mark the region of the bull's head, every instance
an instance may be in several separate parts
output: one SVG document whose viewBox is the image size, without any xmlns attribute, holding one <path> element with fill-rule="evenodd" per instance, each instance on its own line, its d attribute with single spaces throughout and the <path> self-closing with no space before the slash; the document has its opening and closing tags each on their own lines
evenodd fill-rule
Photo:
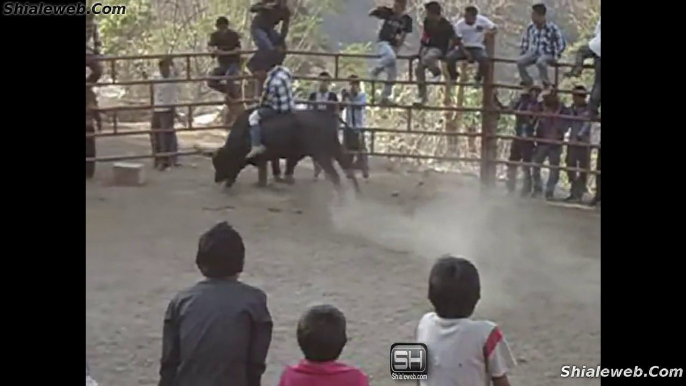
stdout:
<svg viewBox="0 0 686 386">
<path fill-rule="evenodd" d="M 246 165 L 245 155 L 237 154 L 233 154 L 225 148 L 219 148 L 212 157 L 212 161 L 215 171 L 215 178 L 214 176 L 215 183 L 225 182 L 225 186 L 229 187 L 234 184 L 239 173 Z"/>
</svg>

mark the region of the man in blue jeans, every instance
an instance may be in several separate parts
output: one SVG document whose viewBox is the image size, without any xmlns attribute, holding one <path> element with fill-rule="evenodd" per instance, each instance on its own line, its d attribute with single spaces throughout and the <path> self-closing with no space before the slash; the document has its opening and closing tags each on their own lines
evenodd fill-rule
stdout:
<svg viewBox="0 0 686 386">
<path fill-rule="evenodd" d="M 233 80 L 227 80 L 225 85 L 219 77 L 232 76 L 238 75 L 240 71 L 240 56 L 237 54 L 225 55 L 213 55 L 217 60 L 218 66 L 213 69 L 211 76 L 218 78 L 208 81 L 208 86 L 213 89 L 234 98 L 239 97 Z M 240 50 L 241 46 L 239 33 L 229 28 L 229 20 L 225 17 L 219 17 L 216 21 L 216 31 L 211 34 L 208 44 L 208 47 L 211 52 L 215 52 L 219 51 L 224 52 Z"/>
<path fill-rule="evenodd" d="M 249 115 L 249 119 L 251 144 L 251 150 L 246 158 L 249 159 L 265 152 L 266 148 L 261 141 L 261 130 L 260 123 L 265 119 L 280 114 L 288 114 L 295 110 L 295 105 L 293 97 L 292 82 L 292 76 L 289 69 L 282 65 L 285 55 L 281 50 L 272 50 L 270 51 L 258 51 L 255 56 L 262 56 L 257 61 L 262 63 L 273 64 L 273 66 L 267 75 L 263 88 L 263 92 L 259 106 Z"/>
<path fill-rule="evenodd" d="M 278 46 L 283 46 L 287 36 L 290 22 L 291 13 L 286 3 L 286 0 L 263 0 L 249 8 L 251 12 L 256 14 L 252 21 L 250 29 L 252 38 L 258 50 L 263 50 L 268 51 L 273 50 Z M 278 23 L 282 23 L 280 33 L 276 32 L 275 28 Z"/>
</svg>

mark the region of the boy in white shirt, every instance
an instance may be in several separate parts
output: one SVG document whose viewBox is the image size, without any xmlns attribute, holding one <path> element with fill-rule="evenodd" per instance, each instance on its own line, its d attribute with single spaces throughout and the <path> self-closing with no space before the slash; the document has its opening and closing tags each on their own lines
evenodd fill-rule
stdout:
<svg viewBox="0 0 686 386">
<path fill-rule="evenodd" d="M 429 280 L 429 298 L 436 311 L 425 314 L 420 321 L 417 330 L 417 342 L 426 344 L 428 349 L 428 379 L 420 381 L 420 386 L 478 386 L 509 386 L 508 371 L 516 365 L 507 343 L 499 327 L 494 322 L 469 319 L 480 297 L 480 279 L 476 267 L 466 259 L 447 256 L 439 259 L 432 268 Z"/>
<path fill-rule="evenodd" d="M 474 62 L 478 62 L 478 69 L 475 79 L 477 83 L 481 81 L 489 63 L 489 60 L 485 51 L 484 38 L 487 34 L 492 35 L 496 33 L 497 29 L 496 25 L 486 17 L 479 14 L 478 9 L 474 6 L 466 6 L 464 13 L 464 17 L 459 20 L 454 27 L 458 40 L 458 46 L 447 54 L 448 72 L 455 80 L 457 76 L 456 62 L 462 60 L 466 60 L 470 63 Z"/>
</svg>

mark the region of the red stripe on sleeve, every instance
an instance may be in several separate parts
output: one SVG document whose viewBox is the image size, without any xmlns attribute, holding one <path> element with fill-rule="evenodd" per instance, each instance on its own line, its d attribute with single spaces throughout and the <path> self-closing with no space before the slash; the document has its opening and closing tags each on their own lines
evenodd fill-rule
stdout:
<svg viewBox="0 0 686 386">
<path fill-rule="evenodd" d="M 498 327 L 495 327 L 491 332 L 488 337 L 486 342 L 484 345 L 483 350 L 484 358 L 487 360 L 491 355 L 499 343 L 502 341 L 503 337 L 502 333 Z"/>
</svg>

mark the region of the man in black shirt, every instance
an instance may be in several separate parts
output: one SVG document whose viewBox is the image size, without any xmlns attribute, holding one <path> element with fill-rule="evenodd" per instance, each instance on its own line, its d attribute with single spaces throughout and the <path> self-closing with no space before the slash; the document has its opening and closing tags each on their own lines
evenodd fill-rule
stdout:
<svg viewBox="0 0 686 386">
<path fill-rule="evenodd" d="M 258 49 L 267 51 L 272 50 L 280 46 L 283 47 L 288 33 L 290 21 L 291 12 L 287 5 L 286 0 L 261 0 L 260 2 L 251 6 L 250 11 L 256 14 L 252 21 L 250 29 L 253 40 Z M 282 23 L 281 32 L 277 33 L 275 28 L 278 23 Z"/>
<path fill-rule="evenodd" d="M 455 31 L 452 25 L 446 18 L 442 16 L 442 10 L 440 4 L 434 0 L 425 5 L 426 15 L 420 49 L 418 54 L 419 60 L 415 72 L 418 83 L 418 104 L 425 104 L 427 100 L 426 92 L 427 88 L 425 82 L 427 69 L 431 72 L 434 78 L 438 77 L 442 74 L 439 62 L 445 55 L 456 43 L 456 36 Z"/>
<path fill-rule="evenodd" d="M 393 83 L 397 79 L 396 53 L 403 44 L 407 34 L 412 32 L 412 20 L 410 16 L 405 13 L 407 0 L 394 0 L 393 8 L 382 6 L 372 10 L 369 15 L 377 18 L 383 20 L 378 36 L 377 52 L 380 57 L 378 64 L 371 72 L 372 78 L 377 78 L 381 72 L 386 72 L 387 76 L 387 81 L 384 86 L 382 93 L 381 105 L 390 103 L 390 97 L 392 94 Z"/>
<path fill-rule="evenodd" d="M 241 49 L 240 37 L 237 32 L 229 28 L 229 20 L 225 17 L 219 17 L 216 22 L 216 31 L 211 34 L 208 45 L 209 50 L 213 52 L 224 51 L 222 52 L 237 50 Z M 237 54 L 229 55 L 214 55 L 217 60 L 218 66 L 212 70 L 211 76 L 219 77 L 234 76 L 238 75 L 240 71 L 240 56 Z M 227 79 L 225 85 L 220 78 L 209 80 L 207 85 L 215 90 L 228 95 L 232 98 L 237 98 L 238 94 L 234 82 Z"/>
<path fill-rule="evenodd" d="M 245 249 L 241 236 L 226 221 L 218 224 L 200 237 L 196 261 L 198 268 L 207 279 L 180 293 L 170 302 L 164 318 L 162 355 L 159 386 L 213 386 L 220 385 L 243 386 L 259 386 L 266 364 L 266 358 L 272 335 L 272 322 L 267 306 L 267 297 L 262 290 L 240 282 L 237 278 L 243 269 Z"/>
</svg>

